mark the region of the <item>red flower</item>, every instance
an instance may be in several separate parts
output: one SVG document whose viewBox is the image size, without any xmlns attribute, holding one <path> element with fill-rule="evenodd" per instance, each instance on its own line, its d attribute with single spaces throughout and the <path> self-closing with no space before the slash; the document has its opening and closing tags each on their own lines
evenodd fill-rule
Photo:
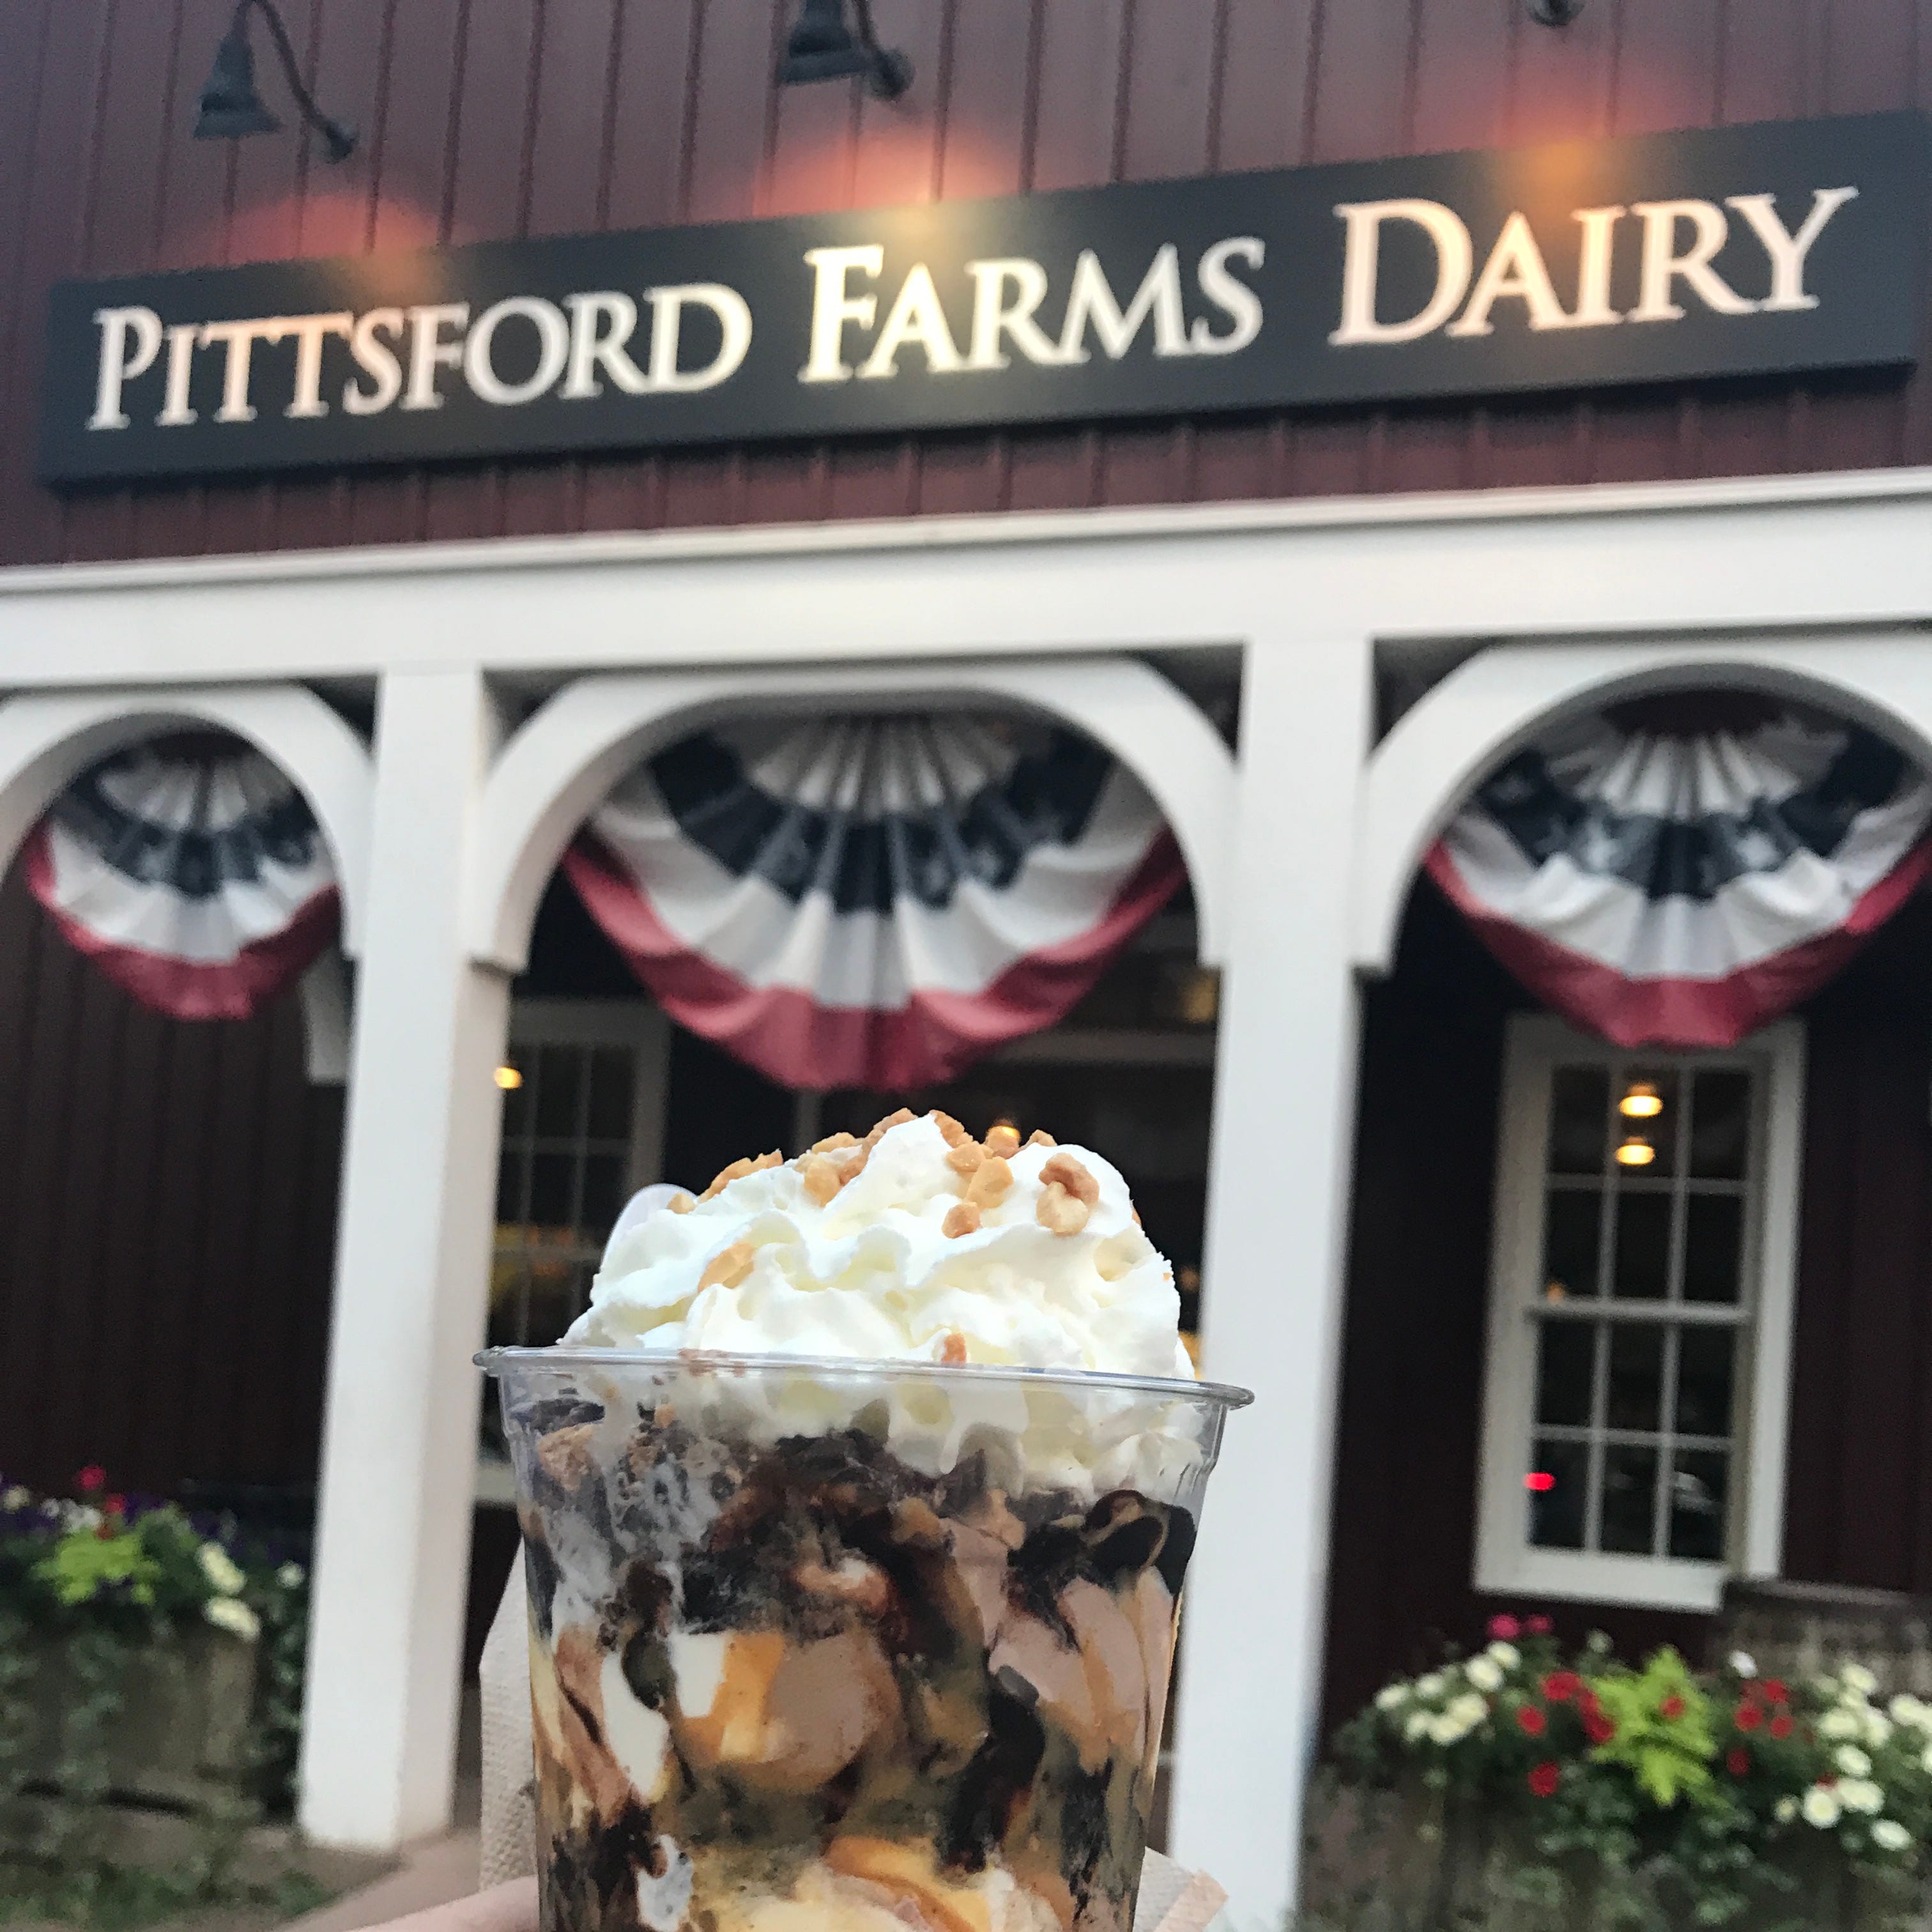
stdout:
<svg viewBox="0 0 1932 1932">
<path fill-rule="evenodd" d="M 1756 1730 L 1764 1723 L 1764 1712 L 1760 1706 L 1748 1702 L 1740 1706 L 1736 1714 L 1735 1724 L 1739 1730 L 1748 1732 Z"/>
<path fill-rule="evenodd" d="M 1613 1721 L 1602 1714 L 1600 1711 L 1592 1710 L 1585 1714 L 1583 1726 L 1592 1744 L 1600 1746 L 1606 1743 L 1616 1735 L 1616 1727 Z"/>
<path fill-rule="evenodd" d="M 1568 1702 L 1576 1698 L 1583 1689 L 1582 1680 L 1576 1673 L 1565 1670 L 1550 1672 L 1543 1681 L 1541 1688 L 1544 1696 L 1551 1702 Z"/>
<path fill-rule="evenodd" d="M 1586 1684 L 1577 1696 L 1576 1704 L 1580 1714 L 1586 1718 L 1598 1713 L 1600 1709 L 1600 1702 L 1593 1690 Z"/>
<path fill-rule="evenodd" d="M 1732 1748 L 1728 1755 L 1726 1762 L 1728 1770 L 1733 1777 L 1742 1778 L 1748 1772 L 1751 1763 L 1750 1754 L 1744 1748 L 1739 1746 Z"/>
<path fill-rule="evenodd" d="M 1829 1772 L 1820 1774 L 1815 1782 L 1821 1788 L 1829 1789 L 1834 1787 L 1838 1780 L 1835 1774 Z"/>
<path fill-rule="evenodd" d="M 1685 1708 L 1683 1698 L 1672 1693 L 1661 1701 L 1658 1708 L 1660 1716 L 1667 1721 L 1674 1721 L 1683 1715 Z"/>
<path fill-rule="evenodd" d="M 1790 1737 L 1794 1729 L 1793 1720 L 1788 1714 L 1781 1712 L 1772 1718 L 1769 1726 L 1769 1735 L 1774 1739 L 1781 1741 Z"/>
<path fill-rule="evenodd" d="M 1556 1762 L 1546 1761 L 1535 1766 L 1528 1774 L 1528 1784 L 1533 1794 L 1540 1798 L 1548 1798 L 1556 1794 L 1560 1780 L 1560 1768 Z"/>
<path fill-rule="evenodd" d="M 92 1493 L 104 1489 L 106 1479 L 106 1472 L 100 1465 L 89 1465 L 79 1471 L 76 1480 L 79 1487 L 83 1492 Z"/>
<path fill-rule="evenodd" d="M 1506 1614 L 1499 1614 L 1491 1619 L 1487 1627 L 1488 1634 L 1492 1640 L 1513 1641 L 1521 1634 L 1522 1625 L 1514 1616 Z"/>
<path fill-rule="evenodd" d="M 1762 1681 L 1762 1689 L 1763 1696 L 1773 1703 L 1784 1703 L 1788 1699 L 1788 1688 L 1783 1680 L 1772 1678 Z"/>
<path fill-rule="evenodd" d="M 1535 1615 L 1525 1619 L 1523 1627 L 1526 1634 L 1532 1637 L 1539 1637 L 1550 1635 L 1554 1628 L 1551 1618 L 1544 1615 Z"/>
<path fill-rule="evenodd" d="M 118 1494 L 110 1494 L 104 1498 L 100 1506 L 105 1514 L 111 1516 L 123 1516 L 126 1509 L 126 1498 Z"/>
<path fill-rule="evenodd" d="M 1531 1737 L 1541 1736 L 1547 1729 L 1546 1714 L 1540 1708 L 1534 1706 L 1526 1706 L 1518 1709 L 1515 1719 L 1522 1732 Z"/>
</svg>

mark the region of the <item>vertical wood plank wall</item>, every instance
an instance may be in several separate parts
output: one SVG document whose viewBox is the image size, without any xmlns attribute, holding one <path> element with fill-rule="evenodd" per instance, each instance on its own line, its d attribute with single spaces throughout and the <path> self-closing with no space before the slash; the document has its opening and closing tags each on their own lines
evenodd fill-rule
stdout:
<svg viewBox="0 0 1932 1932">
<path fill-rule="evenodd" d="M 1630 1647 L 1669 1641 L 1700 1653 L 1710 1625 L 1701 1616 L 1479 1598 L 1471 1586 L 1495 1147 L 1504 1020 L 1529 1002 L 1425 880 L 1416 887 L 1395 974 L 1369 994 L 1349 1280 L 1330 1594 L 1326 1714 L 1331 1725 L 1352 1713 L 1390 1672 L 1420 1667 L 1445 1639 L 1467 1647 L 1496 1610 L 1543 1608 L 1572 1640 L 1600 1627 Z M 1808 1063 L 1790 1448 L 1786 1474 L 1785 1574 L 1792 1577 L 1932 1593 L 1932 899 L 1919 896 L 1805 1009 Z"/>
<path fill-rule="evenodd" d="M 1534 24 L 1520 0 L 874 0 L 881 37 L 910 53 L 918 78 L 901 103 L 878 103 L 848 86 L 778 90 L 770 77 L 790 0 L 283 0 L 307 73 L 322 102 L 362 131 L 358 153 L 340 169 L 320 162 L 293 134 L 232 144 L 189 139 L 195 99 L 231 0 L 9 0 L 0 22 L 0 562 L 140 556 L 530 532 L 1790 471 L 1932 460 L 1932 379 L 1846 378 L 1441 408 L 1358 410 L 1170 427 L 1065 430 L 414 470 L 52 498 L 30 480 L 45 292 L 54 278 L 449 241 L 759 215 L 1907 105 L 1932 97 L 1928 0 L 1594 0 L 1566 30 Z"/>
<path fill-rule="evenodd" d="M 342 1090 L 306 1083 L 302 1022 L 292 996 L 253 1022 L 194 1024 L 164 1020 L 126 997 L 68 944 L 26 892 L 17 873 L 0 890 L 0 1468 L 9 1478 L 64 1490 L 82 1465 L 104 1464 L 118 1490 L 178 1493 L 184 1479 L 296 1486 L 313 1481 L 320 1424 L 342 1115 Z"/>
</svg>

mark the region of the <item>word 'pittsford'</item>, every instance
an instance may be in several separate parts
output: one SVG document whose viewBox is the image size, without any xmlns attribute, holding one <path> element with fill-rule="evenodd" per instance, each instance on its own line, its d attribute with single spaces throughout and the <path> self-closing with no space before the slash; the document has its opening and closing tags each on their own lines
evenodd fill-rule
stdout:
<svg viewBox="0 0 1932 1932">
<path fill-rule="evenodd" d="M 158 370 L 154 426 L 182 428 L 202 418 L 193 398 L 199 358 L 220 358 L 217 424 L 250 423 L 266 405 L 290 419 L 440 410 L 453 382 L 486 406 L 514 409 L 545 397 L 586 403 L 613 389 L 632 396 L 691 394 L 728 383 L 749 355 L 758 325 L 745 296 L 721 281 L 648 288 L 639 298 L 615 290 L 509 296 L 479 310 L 460 301 L 172 324 L 139 303 L 98 309 L 98 354 L 91 430 L 128 428 L 128 386 Z M 1479 268 L 1469 225 L 1446 203 L 1412 197 L 1335 204 L 1343 235 L 1340 286 L 1327 343 L 1336 350 L 1492 335 L 1500 316 L 1534 332 L 1680 320 L 1689 302 L 1721 316 L 1815 308 L 1805 270 L 1814 246 L 1856 188 L 1820 188 L 1794 228 L 1769 193 L 1645 202 L 1574 210 L 1574 285 L 1559 294 L 1544 242 L 1522 210 L 1510 212 Z M 1185 268 L 1178 244 L 1162 244 L 1131 292 L 1117 287 L 1093 250 L 1082 250 L 1061 290 L 1040 260 L 1018 256 L 968 261 L 944 288 L 928 263 L 916 262 L 892 286 L 880 244 L 815 248 L 803 253 L 812 301 L 796 379 L 801 385 L 892 382 L 911 350 L 930 377 L 968 377 L 1024 364 L 1048 369 L 1125 358 L 1142 341 L 1155 358 L 1238 356 L 1262 337 L 1267 316 L 1254 280 L 1268 259 L 1263 238 L 1240 235 L 1219 240 Z M 1408 314 L 1388 315 L 1380 299 L 1384 242 L 1403 230 L 1424 238 L 1433 257 L 1426 297 Z M 1714 263 L 1738 233 L 1749 236 L 1762 258 L 1752 294 L 1725 279 Z M 271 404 L 257 395 L 256 346 L 292 343 L 286 389 Z M 1612 298 L 1622 236 L 1634 256 L 1635 302 L 1619 308 Z M 325 391 L 325 344 L 340 343 L 354 366 L 346 380 Z M 689 350 L 691 317 L 707 318 L 701 350 Z"/>
<path fill-rule="evenodd" d="M 135 304 L 95 310 L 100 345 L 92 430 L 127 428 L 126 386 L 160 364 L 164 373 L 157 428 L 183 428 L 201 419 L 190 398 L 197 355 L 211 350 L 224 357 L 216 423 L 250 423 L 259 415 L 253 352 L 257 344 L 295 344 L 291 388 L 280 413 L 295 419 L 327 416 L 336 404 L 352 416 L 442 408 L 445 370 L 484 404 L 515 408 L 552 394 L 567 402 L 593 400 L 609 386 L 629 395 L 686 394 L 718 388 L 739 370 L 752 349 L 755 326 L 751 304 L 732 286 L 711 281 L 645 290 L 643 310 L 629 294 L 611 290 L 573 292 L 557 303 L 532 294 L 506 297 L 472 316 L 470 304 L 455 302 L 167 325 L 152 308 Z M 1063 321 L 1050 334 L 1036 318 L 1052 293 L 1047 269 L 1028 257 L 975 260 L 964 265 L 970 291 L 967 327 L 956 334 L 931 268 L 914 265 L 887 306 L 877 290 L 885 254 L 880 245 L 814 248 L 803 256 L 813 286 L 808 353 L 796 380 L 804 385 L 892 380 L 903 353 L 916 347 L 930 374 L 950 375 L 1010 368 L 1014 352 L 1038 366 L 1070 366 L 1090 361 L 1094 346 L 1117 361 L 1148 331 L 1156 356 L 1234 354 L 1253 342 L 1263 323 L 1260 298 L 1235 275 L 1235 264 L 1258 268 L 1265 257 L 1260 240 L 1238 236 L 1208 248 L 1194 266 L 1194 287 L 1225 326 L 1188 320 L 1179 250 L 1164 244 L 1132 295 L 1122 302 L 1093 250 L 1080 254 L 1064 298 Z M 344 343 L 356 370 L 333 399 L 323 394 L 325 343 Z M 695 310 L 709 314 L 716 341 L 703 359 L 689 365 L 683 346 L 686 319 Z M 520 330 L 516 374 L 504 374 L 498 344 Z"/>
</svg>

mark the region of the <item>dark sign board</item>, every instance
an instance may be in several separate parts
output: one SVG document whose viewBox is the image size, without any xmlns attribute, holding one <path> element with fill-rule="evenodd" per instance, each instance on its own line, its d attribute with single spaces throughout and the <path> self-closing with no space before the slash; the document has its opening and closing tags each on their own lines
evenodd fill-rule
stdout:
<svg viewBox="0 0 1932 1932">
<path fill-rule="evenodd" d="M 1918 116 L 1895 113 L 1343 165 L 678 230 L 486 243 L 388 256 L 286 262 L 59 285 L 52 296 L 40 468 L 55 483 L 1256 410 L 1906 364 L 1918 351 L 1920 257 L 1927 221 L 1924 133 Z"/>
</svg>

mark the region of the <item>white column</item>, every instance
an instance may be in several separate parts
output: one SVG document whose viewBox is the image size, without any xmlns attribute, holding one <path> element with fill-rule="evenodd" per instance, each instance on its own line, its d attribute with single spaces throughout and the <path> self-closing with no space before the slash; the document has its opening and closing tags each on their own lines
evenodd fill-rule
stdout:
<svg viewBox="0 0 1932 1932">
<path fill-rule="evenodd" d="M 482 676 L 465 670 L 388 674 L 380 690 L 368 912 L 356 992 L 351 1082 L 335 1275 L 301 1781 L 301 1826 L 321 1843 L 384 1849 L 446 1826 L 450 1808 L 478 1414 L 478 1378 L 469 1359 L 484 1336 L 500 1096 L 491 1076 L 505 1041 L 508 981 L 470 964 L 460 920 L 469 844 L 496 726 Z"/>
<path fill-rule="evenodd" d="M 1204 1301 L 1205 1373 L 1253 1388 L 1256 1405 L 1228 1420 L 1222 1460 L 1208 1490 L 1202 1540 L 1187 1581 L 1173 1819 L 1174 1855 L 1222 1882 L 1236 1927 L 1279 1928 L 1295 1898 L 1304 1791 L 1316 1737 L 1326 1592 L 1347 1208 L 1352 1163 L 1359 1014 L 1348 938 L 1353 833 L 1371 725 L 1372 663 L 1367 640 L 1292 645 L 1261 640 L 1247 647 L 1243 693 L 1235 910 L 1220 1023 Z"/>
</svg>

